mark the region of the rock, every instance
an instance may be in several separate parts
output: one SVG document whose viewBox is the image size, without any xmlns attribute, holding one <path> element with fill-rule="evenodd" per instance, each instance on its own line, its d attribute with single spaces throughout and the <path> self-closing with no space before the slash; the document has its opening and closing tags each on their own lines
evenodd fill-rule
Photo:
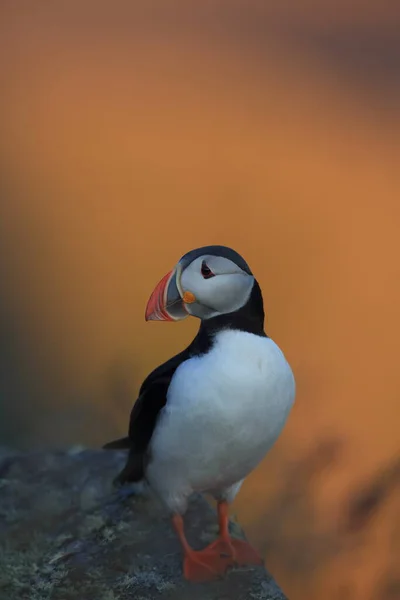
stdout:
<svg viewBox="0 0 400 600">
<path fill-rule="evenodd" d="M 129 488 L 117 491 L 112 488 L 112 480 L 125 459 L 124 453 L 74 448 L 72 452 L 35 453 L 0 456 L 0 600 L 188 600 L 285 600 L 283 594 L 262 566 L 230 571 L 224 579 L 208 584 L 192 584 L 183 580 L 181 568 L 181 550 L 164 508 L 153 496 L 142 497 L 130 493 Z M 193 498 L 186 517 L 188 539 L 196 549 L 204 547 L 216 534 L 216 516 L 210 505 L 201 496 Z M 233 535 L 244 536 L 239 527 L 232 524 Z"/>
</svg>

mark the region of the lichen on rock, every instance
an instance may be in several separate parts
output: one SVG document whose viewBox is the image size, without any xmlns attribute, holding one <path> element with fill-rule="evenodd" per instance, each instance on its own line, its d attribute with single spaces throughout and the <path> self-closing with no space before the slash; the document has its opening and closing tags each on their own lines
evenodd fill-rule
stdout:
<svg viewBox="0 0 400 600">
<path fill-rule="evenodd" d="M 123 453 L 78 449 L 68 452 L 13 454 L 2 451 L 0 458 L 0 600 L 188 600 L 284 600 L 283 594 L 263 567 L 232 570 L 224 579 L 205 584 L 192 584 L 183 580 L 181 550 L 163 506 L 152 496 L 143 497 L 114 490 L 111 481 L 125 459 Z M 188 537 L 194 548 L 203 547 L 215 533 L 216 514 L 204 499 L 200 496 L 192 498 L 186 519 Z M 232 535 L 244 535 L 236 524 L 232 524 Z"/>
</svg>

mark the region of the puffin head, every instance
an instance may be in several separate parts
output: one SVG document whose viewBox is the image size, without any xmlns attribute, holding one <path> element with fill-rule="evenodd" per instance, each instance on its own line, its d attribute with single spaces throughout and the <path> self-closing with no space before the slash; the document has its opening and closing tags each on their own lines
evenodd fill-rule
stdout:
<svg viewBox="0 0 400 600">
<path fill-rule="evenodd" d="M 233 249 L 223 246 L 206 246 L 188 252 L 181 258 L 173 269 L 164 276 L 154 289 L 147 304 L 145 316 L 146 321 L 152 320 L 171 321 L 181 320 L 191 315 L 204 320 L 238 311 L 248 303 L 255 283 L 255 279 L 246 261 Z"/>
</svg>

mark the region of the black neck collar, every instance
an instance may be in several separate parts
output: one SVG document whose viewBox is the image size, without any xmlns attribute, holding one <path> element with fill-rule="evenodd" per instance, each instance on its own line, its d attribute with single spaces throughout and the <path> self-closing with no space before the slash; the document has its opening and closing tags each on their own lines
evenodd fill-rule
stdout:
<svg viewBox="0 0 400 600">
<path fill-rule="evenodd" d="M 262 295 L 260 287 L 257 281 L 255 280 L 249 299 L 245 305 L 235 312 L 216 316 L 202 321 L 197 335 L 192 344 L 194 353 L 207 352 L 212 345 L 212 341 L 215 334 L 224 329 L 236 330 L 251 333 L 263 337 L 267 337 L 264 328 L 264 312 Z"/>
</svg>

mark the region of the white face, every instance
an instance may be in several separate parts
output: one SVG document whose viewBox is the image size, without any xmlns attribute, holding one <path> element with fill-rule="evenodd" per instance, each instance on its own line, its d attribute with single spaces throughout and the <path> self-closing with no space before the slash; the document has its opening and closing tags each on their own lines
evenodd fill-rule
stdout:
<svg viewBox="0 0 400 600">
<path fill-rule="evenodd" d="M 182 298 L 185 292 L 189 292 L 194 295 L 196 301 L 184 304 L 188 313 L 199 318 L 204 319 L 236 311 L 245 305 L 249 299 L 254 282 L 254 277 L 245 272 L 236 264 L 227 258 L 211 255 L 203 255 L 192 261 L 182 272 L 178 285 Z"/>
</svg>

